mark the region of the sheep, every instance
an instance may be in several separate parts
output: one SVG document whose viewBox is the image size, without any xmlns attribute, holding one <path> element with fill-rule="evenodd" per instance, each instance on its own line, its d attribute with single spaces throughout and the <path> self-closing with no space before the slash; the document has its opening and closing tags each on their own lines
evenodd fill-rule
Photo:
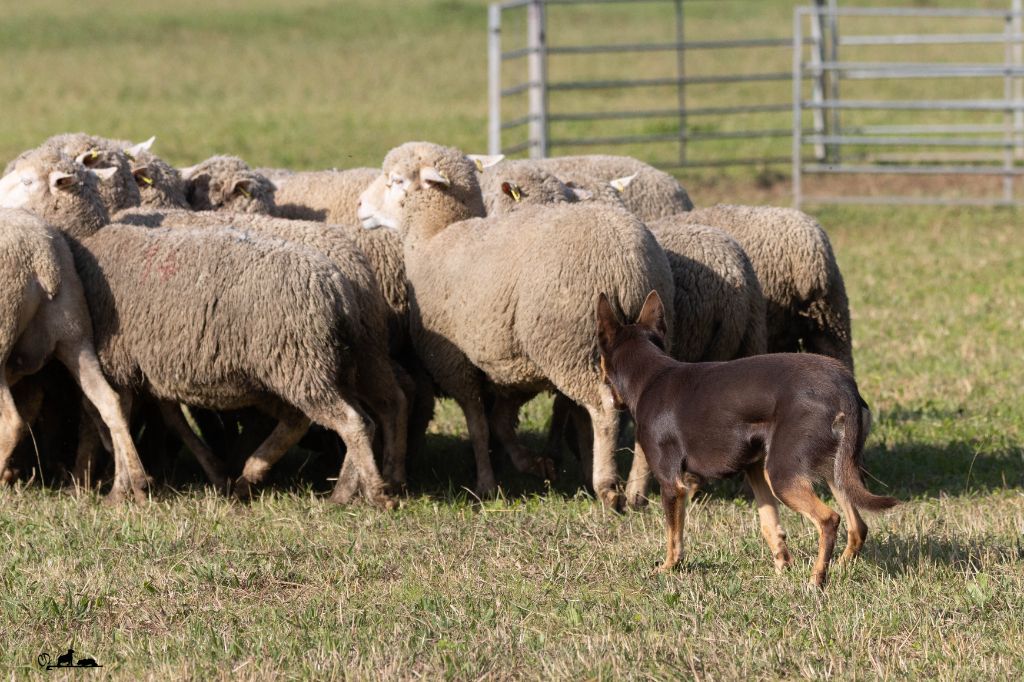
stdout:
<svg viewBox="0 0 1024 682">
<path fill-rule="evenodd" d="M 425 143 L 408 143 L 390 151 L 383 163 L 383 173 L 361 197 L 360 216 L 365 226 L 401 229 L 410 295 L 411 332 L 419 356 L 437 383 L 458 402 L 466 417 L 477 465 L 477 491 L 491 495 L 496 487 L 488 453 L 488 425 L 482 402 L 485 389 L 493 388 L 497 394 L 496 412 L 542 390 L 557 389 L 586 407 L 595 426 L 593 485 L 603 503 L 619 507 L 613 452 L 617 424 L 612 396 L 595 366 L 594 302 L 598 291 L 611 291 L 618 307 L 635 315 L 651 288 L 670 296 L 673 287 L 667 259 L 648 230 L 632 215 L 622 209 L 593 204 L 525 207 L 511 215 L 483 218 L 484 208 L 474 163 L 456 149 Z M 550 465 L 510 452 L 517 469 L 548 473 Z"/>
<path fill-rule="evenodd" d="M 795 352 L 801 349 L 830 356 L 840 361 L 853 373 L 854 367 L 850 313 L 844 282 L 827 235 L 815 219 L 803 212 L 788 208 L 718 205 L 679 215 L 678 220 L 715 226 L 733 236 L 748 254 L 764 293 L 767 304 L 767 352 Z"/>
<path fill-rule="evenodd" d="M 352 283 L 359 299 L 359 327 L 353 335 L 353 354 L 358 363 L 357 380 L 358 395 L 367 405 L 381 424 L 384 443 L 385 477 L 398 486 L 405 485 L 405 463 L 407 416 L 406 399 L 395 373 L 403 371 L 392 365 L 388 355 L 387 303 L 364 253 L 346 233 L 367 233 L 359 228 L 343 229 L 322 223 L 289 220 L 254 214 L 241 214 L 225 212 L 195 212 L 183 210 L 151 211 L 143 209 L 131 209 L 116 215 L 119 224 L 192 229 L 213 229 L 229 227 L 260 235 L 267 235 L 306 246 L 327 256 Z"/>
<path fill-rule="evenodd" d="M 104 138 L 83 133 L 66 133 L 51 137 L 35 148 L 26 151 L 7 165 L 3 175 L 9 174 L 19 160 L 45 149 L 64 154 L 76 160 L 83 165 L 94 170 L 110 168 L 117 169 L 108 182 L 103 182 L 99 187 L 99 192 L 109 212 L 113 212 L 140 204 L 140 194 L 131 170 L 131 161 L 125 150 L 132 147 L 132 143 Z"/>
<path fill-rule="evenodd" d="M 271 214 L 274 206 L 274 185 L 270 180 L 253 170 L 239 157 L 217 155 L 193 166 L 180 169 L 180 174 L 187 187 L 187 198 L 193 210 L 228 210 L 240 213 L 252 213 Z"/>
<path fill-rule="evenodd" d="M 187 196 L 188 186 L 180 172 L 168 163 L 149 151 L 145 149 L 138 149 L 129 153 L 132 174 L 138 186 L 140 197 L 139 206 L 149 209 L 191 209 Z"/>
<path fill-rule="evenodd" d="M 380 173 L 380 169 L 364 168 L 295 172 L 286 172 L 270 169 L 268 173 L 261 169 L 256 170 L 270 178 L 275 187 L 275 207 L 272 214 L 283 218 L 321 221 L 344 224 L 356 224 L 359 196 Z"/>
<path fill-rule="evenodd" d="M 530 161 L 537 167 L 551 173 L 570 186 L 598 193 L 609 183 L 618 178 L 633 176 L 633 180 L 622 193 L 622 198 L 627 208 L 644 222 L 693 209 L 693 204 L 686 191 L 673 176 L 631 157 L 594 155 L 549 158 Z"/>
<path fill-rule="evenodd" d="M 10 456 L 32 419 L 21 419 L 10 389 L 19 379 L 35 373 L 53 356 L 66 367 L 111 432 L 116 471 L 113 486 L 107 498 L 108 503 L 120 501 L 130 494 L 138 501 L 144 501 L 149 482 L 136 450 L 117 396 L 104 376 L 93 345 L 93 330 L 84 293 L 68 245 L 59 233 L 36 216 L 20 209 L 0 208 L 0 478 L 7 475 Z M 56 170 L 46 178 L 52 192 L 67 186 L 68 177 Z M 21 177 L 7 175 L 0 183 L 0 195 L 11 195 L 11 183 L 21 183 Z M 41 402 L 41 393 L 34 389 L 27 401 L 33 405 L 28 411 L 37 412 Z"/>
<path fill-rule="evenodd" d="M 731 237 L 715 228 L 682 220 L 678 214 L 649 221 L 647 225 L 667 255 L 673 278 L 675 295 L 673 301 L 675 323 L 671 346 L 673 358 L 689 362 L 729 360 L 766 352 L 765 300 L 751 262 L 739 244 Z M 507 212 L 532 203 L 557 202 L 579 200 L 581 195 L 529 161 L 502 163 L 484 172 L 481 184 L 502 195 L 506 201 L 491 201 L 495 211 Z M 584 431 L 589 431 L 586 415 L 563 396 L 556 396 L 549 439 L 549 449 L 559 442 L 570 418 Z M 629 177 L 614 180 L 582 196 L 583 201 L 598 201 L 612 205 L 625 206 L 621 198 L 635 178 Z M 634 457 L 634 466 L 626 488 L 627 503 L 634 507 L 643 505 L 649 473 L 642 457 Z"/>
<path fill-rule="evenodd" d="M 312 420 L 339 433 L 349 452 L 331 500 L 341 503 L 351 501 L 359 485 L 370 502 L 390 507 L 395 503 L 386 493 L 371 450 L 373 426 L 357 406 L 353 352 L 358 333 L 359 295 L 345 275 L 324 256 L 298 244 L 231 230 L 193 230 L 114 225 L 98 228 L 107 215 L 89 171 L 63 156 L 44 154 L 22 158 L 2 184 L 18 190 L 0 192 L 0 205 L 28 208 L 73 236 L 69 241 L 88 301 L 101 366 L 111 383 L 126 392 L 143 389 L 160 400 L 220 410 L 256 406 L 280 419 L 277 428 L 247 461 L 235 491 L 244 498 L 282 454 L 302 436 Z M 56 183 L 21 182 L 58 175 Z M 90 210 L 96 216 L 74 226 Z"/>
</svg>

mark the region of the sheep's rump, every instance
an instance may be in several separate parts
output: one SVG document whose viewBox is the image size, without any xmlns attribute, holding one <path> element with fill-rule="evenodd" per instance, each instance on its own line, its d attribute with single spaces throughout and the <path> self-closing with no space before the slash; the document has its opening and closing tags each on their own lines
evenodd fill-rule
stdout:
<svg viewBox="0 0 1024 682">
<path fill-rule="evenodd" d="M 25 211 L 13 209 L 0 209 L 0 373 L 7 355 L 14 346 L 20 329 L 28 320 L 23 318 L 33 311 L 25 310 L 26 300 L 30 287 L 36 284 L 49 299 L 56 296 L 61 286 L 61 272 L 53 240 L 61 238 L 40 219 Z"/>
<path fill-rule="evenodd" d="M 416 283 L 415 305 L 432 326 L 427 333 L 439 333 L 457 343 L 461 351 L 497 385 L 526 390 L 541 390 L 556 387 L 578 401 L 597 401 L 595 376 L 596 338 L 595 306 L 599 292 L 607 293 L 620 314 L 635 320 L 648 293 L 654 288 L 667 300 L 671 300 L 673 285 L 666 257 L 649 231 L 631 214 L 615 207 L 578 205 L 526 206 L 511 215 L 456 222 L 431 239 L 428 248 L 439 257 L 406 260 L 422 270 L 409 280 Z"/>
<path fill-rule="evenodd" d="M 317 402 L 337 390 L 341 369 L 352 366 L 347 340 L 352 335 L 341 312 L 343 300 L 352 296 L 345 278 L 327 259 L 298 245 L 227 230 L 213 232 L 110 225 L 73 248 L 94 322 L 96 345 L 104 371 L 116 385 L 146 389 L 158 397 L 214 409 L 230 409 L 254 404 L 266 396 L 277 395 L 291 404 Z"/>
</svg>

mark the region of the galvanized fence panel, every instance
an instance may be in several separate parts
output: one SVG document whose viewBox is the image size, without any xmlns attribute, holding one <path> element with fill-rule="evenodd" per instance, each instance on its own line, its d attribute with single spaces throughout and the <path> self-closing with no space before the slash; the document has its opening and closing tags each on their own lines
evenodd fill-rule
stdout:
<svg viewBox="0 0 1024 682">
<path fill-rule="evenodd" d="M 511 0 L 490 5 L 488 57 L 489 87 L 488 147 L 491 153 L 522 154 L 536 158 L 573 148 L 609 148 L 657 143 L 676 143 L 676 158 L 647 159 L 656 165 L 672 168 L 720 167 L 790 162 L 784 147 L 774 156 L 729 157 L 720 155 L 696 157 L 689 152 L 692 146 L 734 140 L 774 139 L 784 142 L 792 133 L 784 121 L 734 126 L 731 130 L 711 130 L 693 121 L 789 113 L 788 84 L 793 75 L 783 62 L 780 68 L 701 74 L 691 69 L 687 55 L 697 51 L 789 49 L 790 37 L 751 37 L 724 39 L 701 35 L 702 40 L 685 40 L 687 7 L 727 1 L 739 5 L 741 0 Z M 616 4 L 665 6 L 664 22 L 671 22 L 673 39 L 638 42 L 596 42 L 592 44 L 551 44 L 548 37 L 547 8 L 557 5 L 596 6 Z M 551 80 L 548 69 L 552 61 L 568 57 L 636 54 L 663 53 L 674 56 L 675 71 L 671 76 L 573 79 Z M 654 88 L 665 90 L 664 106 L 569 111 L 551 107 L 551 97 L 560 93 L 620 92 Z M 742 87 L 752 83 L 778 84 L 776 100 L 745 105 L 693 106 L 687 90 L 701 86 Z M 552 134 L 552 125 L 606 121 L 642 121 L 646 119 L 673 121 L 673 131 L 635 134 Z M 507 49 L 503 45 L 507 17 L 525 14 L 526 46 Z M 820 26 L 802 41 L 810 47 L 817 63 L 825 63 L 836 49 L 826 44 L 827 27 Z M 829 92 L 826 69 L 800 76 L 813 83 L 814 101 L 823 101 Z M 830 131 L 825 109 L 814 110 L 811 133 L 824 136 Z M 525 79 L 503 83 L 503 65 L 524 62 Z M 525 96 L 529 101 L 525 115 L 502 117 L 505 105 Z M 825 143 L 815 144 L 812 159 L 824 160 Z M 526 130 L 525 140 L 509 141 L 509 136 Z M 822 8 L 837 0 L 815 0 Z M 819 15 L 824 23 L 829 15 Z"/>
<path fill-rule="evenodd" d="M 792 157 L 794 205 L 812 203 L 932 204 L 981 206 L 1024 205 L 1016 180 L 1024 171 L 1016 162 L 1024 157 L 1024 116 L 1021 0 L 1009 0 L 1007 9 L 807 6 L 795 9 L 793 27 L 793 86 Z M 836 176 L 870 178 L 911 176 L 966 179 L 950 187 L 927 191 L 877 194 L 849 190 L 864 186 L 848 181 L 830 186 L 831 192 L 807 192 L 807 179 Z M 890 87 L 870 98 L 840 95 L 860 83 L 898 83 L 907 90 L 927 78 L 929 98 L 889 98 L 881 95 L 898 91 Z M 821 26 L 829 26 L 828 43 L 837 48 L 823 60 L 805 50 L 805 36 L 817 32 Z M 886 20 L 900 31 L 848 34 L 848 26 L 855 20 Z M 807 112 L 822 112 L 830 123 L 827 132 L 805 132 L 803 123 Z M 823 79 L 831 86 L 827 99 L 803 86 L 807 78 Z M 908 32 L 903 28 L 908 19 L 931 26 L 945 21 L 945 30 Z M 826 148 L 825 158 L 808 162 L 803 155 L 810 146 Z M 985 187 L 967 179 L 989 176 L 1001 180 L 1000 187 Z M 850 118 L 867 112 L 886 116 L 885 124 Z M 850 56 L 852 48 L 871 48 L 872 58 L 859 60 Z M 894 123 L 893 116 L 912 111 L 917 117 L 913 123 Z M 879 59 L 876 53 L 886 48 L 902 53 L 899 59 Z M 960 59 L 953 49 L 972 45 L 971 60 Z M 926 47 L 945 46 L 941 53 L 928 53 Z M 972 28 L 984 21 L 991 25 L 984 30 Z M 1002 98 L 989 96 L 1001 86 Z M 957 98 L 947 97 L 950 91 L 965 93 Z M 1002 122 L 993 122 L 992 114 L 1002 114 Z M 949 121 L 951 114 L 963 120 Z"/>
</svg>

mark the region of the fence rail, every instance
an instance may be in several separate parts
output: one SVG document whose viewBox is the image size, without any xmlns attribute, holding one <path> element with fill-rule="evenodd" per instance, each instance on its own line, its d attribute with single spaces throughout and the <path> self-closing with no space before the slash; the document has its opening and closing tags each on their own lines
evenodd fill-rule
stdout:
<svg viewBox="0 0 1024 682">
<path fill-rule="evenodd" d="M 1024 158 L 1024 68 L 1021 0 L 1010 0 L 1008 10 L 933 8 L 848 8 L 813 6 L 797 8 L 794 13 L 793 38 L 793 113 L 791 157 L 794 203 L 857 203 L 991 206 L 996 205 L 1024 205 L 1024 198 L 1017 197 L 1017 179 L 1024 171 L 1017 161 Z M 1003 179 L 998 196 L 972 196 L 975 187 L 958 188 L 960 197 L 935 193 L 925 196 L 831 194 L 806 194 L 805 177 L 814 175 L 994 177 Z M 938 45 L 1003 46 L 1001 61 L 859 61 L 837 53 L 824 60 L 805 55 L 805 34 L 824 24 L 831 28 L 831 43 L 839 48 Z M 897 80 L 910 82 L 920 79 L 939 79 L 961 91 L 1002 83 L 1003 98 L 913 99 L 847 99 L 840 96 L 841 83 L 851 81 Z M 967 19 L 992 20 L 1003 23 L 1003 31 L 840 35 L 844 18 L 918 18 L 956 21 Z M 933 118 L 924 122 L 851 125 L 841 119 L 841 112 L 877 112 L 958 113 L 965 116 L 1003 114 L 1003 122 L 951 122 Z M 804 112 L 819 112 L 833 122 L 828 132 L 803 130 Z M 807 96 L 802 85 L 809 75 L 829 82 L 831 91 L 828 97 Z M 803 157 L 805 145 L 827 148 L 825 159 L 808 162 Z M 949 89 L 937 86 L 934 90 L 947 93 Z M 958 150 L 937 154 L 936 149 Z"/>
<path fill-rule="evenodd" d="M 693 128 L 694 117 L 728 117 L 786 113 L 791 110 L 786 84 L 793 76 L 789 70 L 768 69 L 720 74 L 693 73 L 686 54 L 701 51 L 769 49 L 788 49 L 793 41 L 787 37 L 748 37 L 722 41 L 711 36 L 701 40 L 684 40 L 687 6 L 721 0 L 642 0 L 643 4 L 665 6 L 675 40 L 636 42 L 552 45 L 547 36 L 547 6 L 641 4 L 624 0 L 513 0 L 491 4 L 489 14 L 489 107 L 488 146 L 491 153 L 513 154 L 526 152 L 532 157 L 546 157 L 556 148 L 636 145 L 675 142 L 678 150 L 676 159 L 662 159 L 656 162 L 665 167 L 719 167 L 779 163 L 782 154 L 774 156 L 695 159 L 687 150 L 692 144 L 737 139 L 777 139 L 789 136 L 791 131 L 765 125 L 715 133 Z M 552 80 L 548 75 L 550 60 L 583 56 L 638 54 L 643 53 L 675 54 L 674 75 L 651 78 L 607 78 Z M 550 108 L 551 94 L 579 92 L 625 92 L 649 88 L 665 90 L 666 106 L 628 111 L 617 110 L 559 111 Z M 690 107 L 687 88 L 701 86 L 740 86 L 754 83 L 779 84 L 778 101 L 746 105 Z M 551 133 L 551 125 L 588 122 L 641 120 L 645 119 L 675 119 L 676 131 L 633 134 L 593 134 L 582 136 Z M 502 49 L 504 14 L 526 11 L 526 47 Z M 802 40 L 822 61 L 836 52 L 822 43 L 824 28 Z M 529 99 L 527 114 L 503 119 L 503 105 L 508 99 L 525 96 Z M 503 65 L 524 64 L 525 78 L 511 83 L 502 83 Z M 813 89 L 819 100 L 826 96 L 824 71 L 802 75 L 807 81 L 819 80 Z M 829 132 L 824 112 L 814 113 L 813 133 Z M 526 139 L 511 144 L 506 137 L 521 133 L 526 128 Z M 824 149 L 819 145 L 815 147 L 815 158 L 823 159 Z M 822 5 L 837 0 L 814 0 Z"/>
</svg>

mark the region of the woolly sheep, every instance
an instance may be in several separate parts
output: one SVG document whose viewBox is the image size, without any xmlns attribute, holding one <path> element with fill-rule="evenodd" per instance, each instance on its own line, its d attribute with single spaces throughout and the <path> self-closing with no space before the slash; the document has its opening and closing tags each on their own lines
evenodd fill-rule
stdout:
<svg viewBox="0 0 1024 682">
<path fill-rule="evenodd" d="M 228 227 L 263 236 L 268 236 L 300 244 L 326 255 L 351 282 L 359 301 L 358 318 L 352 318 L 360 324 L 352 333 L 352 353 L 357 363 L 357 381 L 358 397 L 367 405 L 382 427 L 384 447 L 385 476 L 398 485 L 404 485 L 407 417 L 406 399 L 396 377 L 396 370 L 388 356 L 387 305 L 366 257 L 342 228 L 321 223 L 281 219 L 263 215 L 222 212 L 195 212 L 183 210 L 154 211 L 132 209 L 118 214 L 117 221 L 122 224 L 181 229 L 214 229 Z"/>
<path fill-rule="evenodd" d="M 686 191 L 673 176 L 631 157 L 596 155 L 585 155 L 548 158 L 530 161 L 537 167 L 552 173 L 565 183 L 573 187 L 597 193 L 614 179 L 635 176 L 629 185 L 622 193 L 622 198 L 627 208 L 644 222 L 693 209 L 693 204 Z"/>
<path fill-rule="evenodd" d="M 599 292 L 607 292 L 627 317 L 636 315 L 651 288 L 669 297 L 673 287 L 666 257 L 646 228 L 633 216 L 619 208 L 588 204 L 525 207 L 513 215 L 482 218 L 484 209 L 474 163 L 458 150 L 427 143 L 408 143 L 391 151 L 384 160 L 382 176 L 375 182 L 387 185 L 381 202 L 371 188 L 362 196 L 360 213 L 365 225 L 400 227 L 410 288 L 411 330 L 419 356 L 438 384 L 458 402 L 466 416 L 477 464 L 479 492 L 490 494 L 496 489 L 488 452 L 488 427 L 482 401 L 485 388 L 493 387 L 499 400 L 517 401 L 542 390 L 557 389 L 586 407 L 595 425 L 593 487 L 604 503 L 619 506 L 613 455 L 617 424 L 612 396 L 595 367 L 594 301 Z M 518 469 L 527 470 L 538 463 L 511 454 Z"/>
<path fill-rule="evenodd" d="M 274 184 L 264 176 L 254 171 L 239 157 L 218 155 L 190 167 L 180 169 L 180 173 L 187 186 L 187 198 L 193 210 L 228 210 L 240 213 L 252 213 L 271 214 L 274 206 Z"/>
<path fill-rule="evenodd" d="M 733 236 L 749 256 L 767 301 L 767 352 L 796 352 L 802 344 L 805 350 L 830 356 L 839 360 L 852 372 L 854 368 L 850 313 L 844 282 L 827 235 L 818 222 L 806 213 L 789 208 L 719 205 L 679 215 L 679 220 L 715 226 Z"/>
<path fill-rule="evenodd" d="M 129 493 L 142 502 L 149 482 L 132 441 L 127 422 L 116 395 L 101 371 L 92 340 L 92 326 L 84 294 L 68 245 L 60 234 L 37 217 L 23 210 L 0 208 L 0 478 L 6 474 L 11 453 L 27 429 L 14 402 L 10 387 L 20 379 L 36 372 L 53 356 L 64 364 L 111 432 L 116 470 L 114 483 L 107 501 L 119 501 Z M 67 178 L 57 170 L 47 178 L 53 190 L 67 183 Z M 10 182 L 20 183 L 21 177 L 9 176 L 0 181 L 0 195 L 8 194 Z M 41 394 L 33 390 L 34 406 L 29 411 L 38 411 Z"/>
<path fill-rule="evenodd" d="M 370 502 L 392 506 L 372 457 L 372 426 L 355 402 L 354 360 L 351 355 L 355 321 L 359 320 L 359 297 L 350 281 L 325 257 L 298 244 L 229 230 L 195 231 L 117 225 L 88 229 L 106 215 L 88 171 L 72 164 L 71 182 L 32 187 L 30 192 L 0 193 L 0 202 L 12 201 L 69 231 L 89 235 L 70 241 L 91 313 L 101 367 L 114 385 L 126 390 L 145 389 L 157 399 L 222 410 L 256 406 L 280 419 L 276 429 L 248 460 L 235 489 L 243 495 L 256 485 L 280 456 L 301 437 L 312 420 L 338 432 L 349 451 L 332 499 L 347 503 L 360 485 Z M 19 185 L 23 177 L 48 176 L 53 157 L 24 158 L 15 166 L 13 184 Z M 75 226 L 70 225 L 91 208 L 99 215 Z"/>
<path fill-rule="evenodd" d="M 380 169 L 364 168 L 282 173 L 271 169 L 272 177 L 262 169 L 256 170 L 270 178 L 275 187 L 275 206 L 273 214 L 282 218 L 324 221 L 331 223 L 356 224 L 359 196 L 380 173 Z"/>
<path fill-rule="evenodd" d="M 502 162 L 483 171 L 479 178 L 481 190 L 487 215 L 505 214 L 526 205 L 547 205 L 559 203 L 571 203 L 590 197 L 590 193 L 569 187 L 552 173 L 536 166 L 535 162 L 527 160 L 502 161 Z"/>
<path fill-rule="evenodd" d="M 138 149 L 130 153 L 132 174 L 138 186 L 140 197 L 139 206 L 150 209 L 191 209 L 187 196 L 188 186 L 180 172 L 168 163 L 149 151 L 148 148 Z"/>
<path fill-rule="evenodd" d="M 129 142 L 109 139 L 84 133 L 66 133 L 50 137 L 37 147 L 26 151 L 8 164 L 4 172 L 5 176 L 11 172 L 18 161 L 24 158 L 47 150 L 70 157 L 88 168 L 95 170 L 112 168 L 116 171 L 109 175 L 110 180 L 99 185 L 99 192 L 104 204 L 111 213 L 140 204 L 140 195 L 131 168 L 131 161 L 125 150 L 133 145 Z"/>
<path fill-rule="evenodd" d="M 691 224 L 674 215 L 649 221 L 647 225 L 668 257 L 674 283 L 673 309 L 675 322 L 671 343 L 672 356 L 690 362 L 728 360 L 766 352 L 765 300 L 751 262 L 738 243 L 722 231 L 708 226 Z M 493 203 L 495 210 L 506 212 L 531 203 L 562 202 L 571 190 L 547 172 L 528 162 L 503 162 L 484 172 L 484 181 L 491 189 L 510 184 L 520 191 L 518 199 L 501 190 L 507 201 Z M 549 442 L 551 446 L 560 441 L 569 417 L 577 424 L 587 426 L 586 417 L 563 396 L 556 396 Z M 626 493 L 628 503 L 634 507 L 642 504 L 649 475 L 642 457 L 635 457 Z M 622 178 L 588 192 L 584 199 L 623 206 L 621 197 L 635 178 Z"/>
</svg>

